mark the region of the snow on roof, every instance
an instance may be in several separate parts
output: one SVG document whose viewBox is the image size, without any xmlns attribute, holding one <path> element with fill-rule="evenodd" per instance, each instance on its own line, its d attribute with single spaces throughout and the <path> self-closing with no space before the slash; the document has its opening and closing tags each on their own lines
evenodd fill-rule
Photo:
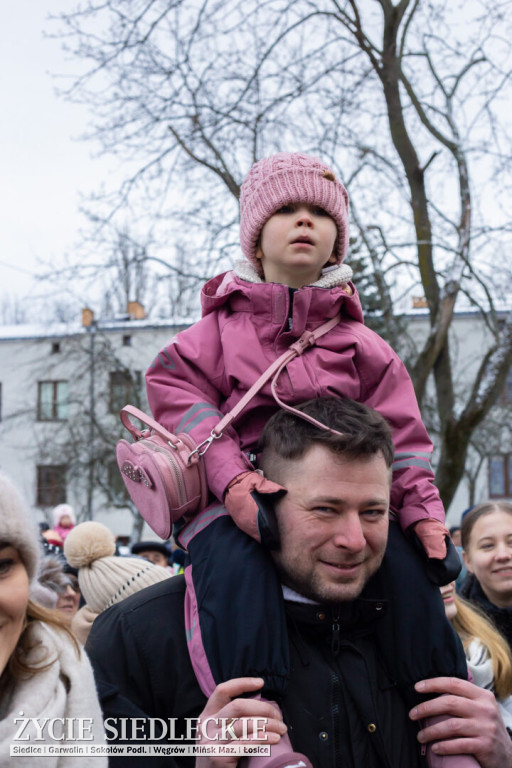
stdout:
<svg viewBox="0 0 512 768">
<path fill-rule="evenodd" d="M 0 341 L 46 338 L 62 338 L 87 334 L 91 330 L 77 322 L 71 323 L 53 323 L 0 325 Z M 171 321 L 162 319 L 152 320 L 147 319 L 141 320 L 133 320 L 126 315 L 119 319 L 112 319 L 98 322 L 95 327 L 97 332 L 103 332 L 107 331 L 114 332 L 141 330 L 148 329 L 175 329 L 187 327 L 192 324 L 190 320 L 180 319 Z"/>
</svg>

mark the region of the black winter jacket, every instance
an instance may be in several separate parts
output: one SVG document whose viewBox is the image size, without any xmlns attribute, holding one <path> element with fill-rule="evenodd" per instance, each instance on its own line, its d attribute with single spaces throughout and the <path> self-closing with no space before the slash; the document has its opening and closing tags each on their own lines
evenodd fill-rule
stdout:
<svg viewBox="0 0 512 768">
<path fill-rule="evenodd" d="M 480 607 L 506 639 L 512 651 L 512 608 L 500 608 L 489 601 L 476 577 L 469 572 L 461 589 L 461 595 Z"/>
<path fill-rule="evenodd" d="M 373 634 L 387 608 L 382 601 L 366 599 L 344 605 L 340 609 L 295 603 L 286 603 L 291 655 L 291 672 L 287 695 L 281 703 L 294 749 L 306 753 L 316 768 L 419 768 L 425 764 L 416 737 L 417 727 L 409 720 L 405 701 L 387 672 Z M 185 589 L 184 577 L 177 576 L 138 593 L 100 615 L 94 623 L 86 648 L 93 664 L 105 718 L 177 718 L 176 737 L 184 733 L 184 718 L 198 717 L 206 701 L 198 686 L 189 660 L 185 637 L 183 601 Z M 194 758 L 148 758 L 130 758 L 131 768 L 169 766 L 193 766 Z M 127 758 L 111 758 L 111 765 L 117 768 L 125 764 Z M 111 726 L 120 725 L 109 720 Z"/>
</svg>

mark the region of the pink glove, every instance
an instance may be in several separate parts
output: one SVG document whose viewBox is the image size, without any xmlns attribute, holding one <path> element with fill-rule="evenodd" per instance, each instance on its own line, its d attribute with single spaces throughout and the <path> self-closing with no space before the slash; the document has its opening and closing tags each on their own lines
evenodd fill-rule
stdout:
<svg viewBox="0 0 512 768">
<path fill-rule="evenodd" d="M 285 490 L 282 486 L 266 479 L 259 471 L 247 471 L 234 478 L 229 485 L 225 496 L 224 503 L 229 513 L 239 528 L 256 540 L 260 542 L 260 537 L 257 524 L 258 512 L 258 506 L 250 494 L 254 489 L 263 494 L 270 494 Z"/>
<path fill-rule="evenodd" d="M 429 558 L 443 560 L 447 554 L 447 549 L 445 539 L 450 533 L 443 523 L 434 518 L 428 518 L 419 521 L 413 527 L 414 532 L 421 543 L 425 552 Z"/>
</svg>

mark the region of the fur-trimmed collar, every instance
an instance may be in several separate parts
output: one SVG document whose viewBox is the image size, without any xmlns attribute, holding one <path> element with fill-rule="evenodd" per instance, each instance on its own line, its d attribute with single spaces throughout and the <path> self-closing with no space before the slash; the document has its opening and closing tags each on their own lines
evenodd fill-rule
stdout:
<svg viewBox="0 0 512 768">
<path fill-rule="evenodd" d="M 321 278 L 311 285 L 314 287 L 331 288 L 344 285 L 350 281 L 353 275 L 352 269 L 348 265 L 343 264 L 330 267 L 323 270 Z M 247 260 L 235 262 L 234 273 L 242 280 L 253 283 L 264 283 L 264 282 L 252 265 Z"/>
</svg>

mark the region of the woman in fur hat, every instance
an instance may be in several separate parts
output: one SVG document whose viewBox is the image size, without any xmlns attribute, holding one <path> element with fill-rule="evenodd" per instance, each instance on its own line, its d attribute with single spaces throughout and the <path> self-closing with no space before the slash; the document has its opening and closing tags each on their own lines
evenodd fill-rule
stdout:
<svg viewBox="0 0 512 768">
<path fill-rule="evenodd" d="M 104 743 L 103 721 L 90 664 L 85 652 L 81 650 L 57 612 L 43 607 L 32 601 L 30 593 L 38 570 L 39 548 L 36 528 L 19 494 L 7 477 L 0 475 L 0 766 L 9 764 L 10 746 L 17 744 L 17 734 L 23 725 L 18 746 L 26 748 L 38 735 L 36 724 L 53 721 L 53 739 L 47 729 L 43 731 L 43 741 L 38 737 L 37 746 L 62 746 L 72 741 L 73 746 L 89 746 Z M 46 768 L 70 768 L 75 764 L 76 754 L 46 754 L 43 763 Z M 79 736 L 68 723 L 76 724 L 80 718 L 87 719 L 93 739 L 80 742 Z M 81 757 L 80 767 L 104 768 L 108 758 L 99 755 Z M 15 755 L 18 768 L 30 767 L 33 762 L 27 752 Z"/>
</svg>

